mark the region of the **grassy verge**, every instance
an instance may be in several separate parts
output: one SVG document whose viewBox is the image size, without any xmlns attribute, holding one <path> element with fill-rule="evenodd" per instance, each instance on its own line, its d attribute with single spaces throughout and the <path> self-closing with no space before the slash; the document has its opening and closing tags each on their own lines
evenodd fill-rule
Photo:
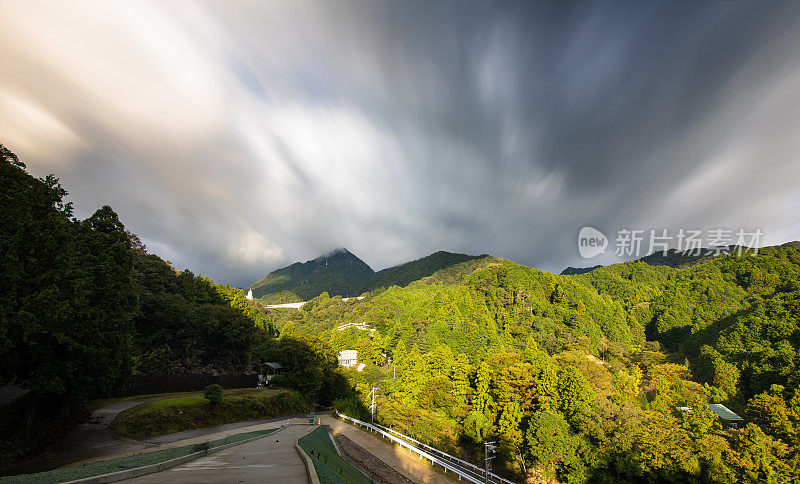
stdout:
<svg viewBox="0 0 800 484">
<path fill-rule="evenodd" d="M 203 396 L 203 391 L 195 391 L 191 392 L 179 392 L 159 394 L 147 394 L 124 397 L 118 397 L 92 400 L 88 405 L 88 410 L 93 411 L 114 403 L 125 401 L 133 401 L 149 399 L 162 399 L 192 396 Z M 227 389 L 223 392 L 225 396 L 232 396 L 243 395 L 262 391 L 261 389 L 251 388 L 241 388 L 239 389 Z"/>
<path fill-rule="evenodd" d="M 147 453 L 139 454 L 103 461 L 94 462 L 78 466 L 33 474 L 26 474 L 1 478 L 3 483 L 41 483 L 64 482 L 155 464 L 201 451 L 273 432 L 278 429 L 269 429 L 260 431 L 248 432 L 234 435 L 221 439 L 201 444 L 190 445 Z"/>
<path fill-rule="evenodd" d="M 319 427 L 301 439 L 297 442 L 311 459 L 321 483 L 328 484 L 370 484 L 370 480 L 366 475 L 339 456 L 327 431 L 324 427 Z"/>
<path fill-rule="evenodd" d="M 228 423 L 269 418 L 290 414 L 307 412 L 311 408 L 298 393 L 288 390 L 256 390 L 237 394 L 226 393 L 221 404 L 213 408 L 209 404 L 200 394 L 160 400 L 138 407 L 119 417 L 112 427 L 113 431 L 120 435 L 131 438 L 142 438 L 201 428 L 211 427 Z"/>
</svg>

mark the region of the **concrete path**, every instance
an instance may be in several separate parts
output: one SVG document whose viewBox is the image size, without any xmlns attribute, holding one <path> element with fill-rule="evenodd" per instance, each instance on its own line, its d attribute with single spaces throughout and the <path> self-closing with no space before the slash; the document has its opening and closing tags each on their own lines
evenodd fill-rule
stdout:
<svg viewBox="0 0 800 484">
<path fill-rule="evenodd" d="M 102 430 L 107 428 L 120 413 L 142 404 L 142 401 L 121 401 L 106 406 L 92 412 L 87 422 L 79 425 L 77 429 L 86 430 Z"/>
<path fill-rule="evenodd" d="M 452 481 L 432 469 L 427 461 L 419 459 L 419 457 L 380 438 L 366 430 L 360 429 L 329 416 L 323 416 L 319 418 L 323 425 L 329 425 L 333 434 L 340 433 L 356 444 L 402 474 L 413 482 L 428 484 L 452 484 Z"/>
<path fill-rule="evenodd" d="M 316 426 L 299 425 L 289 427 L 252 442 L 236 446 L 202 458 L 156 473 L 124 481 L 138 484 L 167 482 L 172 483 L 257 483 L 266 482 L 284 484 L 308 484 L 308 479 L 304 463 L 294 447 L 296 440 L 312 431 Z"/>
</svg>

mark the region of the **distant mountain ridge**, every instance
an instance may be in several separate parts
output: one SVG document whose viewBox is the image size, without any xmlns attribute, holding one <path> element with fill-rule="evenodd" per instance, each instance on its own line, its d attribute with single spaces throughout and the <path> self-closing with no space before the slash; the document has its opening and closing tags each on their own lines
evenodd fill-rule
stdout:
<svg viewBox="0 0 800 484">
<path fill-rule="evenodd" d="M 569 266 L 562 271 L 559 275 L 575 275 L 587 273 L 604 266 L 598 264 L 594 266 L 581 268 L 573 267 Z"/>
<path fill-rule="evenodd" d="M 464 263 L 489 257 L 485 254 L 476 256 L 444 251 L 439 251 L 422 258 L 375 272 L 365 263 L 345 248 L 340 248 L 331 253 L 303 263 L 298 262 L 276 270 L 243 290 L 253 290 L 253 297 L 269 303 L 284 303 L 306 301 L 326 292 L 330 295 L 343 297 L 356 296 L 364 292 L 394 286 L 406 286 L 415 281 L 432 276 L 454 266 Z"/>
<path fill-rule="evenodd" d="M 345 248 L 340 248 L 330 253 L 302 263 L 298 262 L 274 271 L 244 290 L 252 290 L 254 298 L 262 298 L 269 303 L 283 303 L 304 301 L 315 297 L 324 292 L 345 297 L 358 295 L 362 287 L 373 277 L 374 271 L 364 262 Z"/>
<path fill-rule="evenodd" d="M 375 272 L 371 267 L 345 248 L 339 248 L 330 253 L 302 263 L 298 262 L 276 270 L 243 290 L 253 290 L 253 297 L 272 304 L 307 301 L 325 292 L 332 296 L 357 296 L 365 292 L 395 286 L 404 287 L 416 282 L 434 283 L 443 278 L 448 280 L 460 277 L 496 259 L 486 254 L 476 255 L 439 251 L 422 258 Z M 671 248 L 666 254 L 658 251 L 637 260 L 655 266 L 661 265 L 676 268 L 689 267 L 713 259 L 713 255 L 706 255 L 703 249 L 703 255 L 689 255 Z M 559 275 L 577 275 L 589 273 L 605 266 L 597 265 L 583 268 L 567 267 Z"/>
<path fill-rule="evenodd" d="M 637 260 L 640 262 L 644 262 L 651 265 L 658 266 L 667 266 L 675 268 L 681 268 L 690 266 L 714 259 L 715 256 L 707 253 L 707 249 L 698 250 L 699 254 L 687 253 L 674 249 L 670 249 L 666 251 L 658 251 Z M 729 250 L 733 251 L 736 246 L 730 246 Z"/>
<path fill-rule="evenodd" d="M 689 253 L 675 249 L 668 249 L 666 252 L 662 251 L 657 251 L 635 260 L 638 262 L 643 262 L 655 266 L 666 266 L 674 268 L 682 268 L 691 266 L 705 262 L 720 256 L 707 253 L 709 249 L 701 248 L 699 254 Z M 584 274 L 606 266 L 602 265 L 596 265 L 591 267 L 579 268 L 569 266 L 562 271 L 559 275 L 575 275 Z M 730 252 L 737 250 L 737 246 L 731 245 L 726 249 Z M 793 245 L 796 243 L 786 243 L 786 246 Z"/>
<path fill-rule="evenodd" d="M 405 286 L 422 278 L 431 276 L 438 271 L 457 264 L 484 257 L 486 254 L 475 256 L 458 253 L 453 253 L 445 251 L 437 251 L 431 255 L 377 272 L 373 278 L 365 285 L 364 291 L 371 291 L 380 287 Z"/>
</svg>

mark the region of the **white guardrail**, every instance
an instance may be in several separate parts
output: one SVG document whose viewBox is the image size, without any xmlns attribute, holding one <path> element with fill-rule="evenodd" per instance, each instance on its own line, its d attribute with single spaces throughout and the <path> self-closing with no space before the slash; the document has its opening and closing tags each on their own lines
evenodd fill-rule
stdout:
<svg viewBox="0 0 800 484">
<path fill-rule="evenodd" d="M 375 424 L 367 423 L 337 412 L 337 416 L 356 425 L 367 428 L 398 444 L 403 447 L 440 466 L 446 471 L 457 475 L 459 480 L 463 479 L 476 484 L 482 484 L 487 482 L 497 484 L 515 484 L 514 482 L 503 478 L 493 473 L 488 472 L 488 481 L 485 470 L 478 466 L 443 452 L 391 429 Z"/>
</svg>

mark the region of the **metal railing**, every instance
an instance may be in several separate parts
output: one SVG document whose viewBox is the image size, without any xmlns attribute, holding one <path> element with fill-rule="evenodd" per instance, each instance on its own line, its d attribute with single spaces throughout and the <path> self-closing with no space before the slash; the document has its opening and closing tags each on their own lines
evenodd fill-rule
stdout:
<svg viewBox="0 0 800 484">
<path fill-rule="evenodd" d="M 464 466 L 484 475 L 485 471 L 484 468 L 472 463 L 451 455 L 405 435 L 393 429 L 382 426 L 378 424 L 372 423 L 370 424 L 387 432 L 391 432 L 401 438 L 413 443 L 417 446 L 421 447 L 458 466 Z M 490 473 L 490 479 L 505 484 L 515 484 L 514 482 Z"/>
<path fill-rule="evenodd" d="M 459 480 L 463 479 L 471 483 L 482 484 L 487 482 L 495 484 L 514 484 L 513 482 L 489 472 L 487 477 L 486 471 L 478 466 L 443 452 L 393 430 L 374 424 L 367 423 L 337 412 L 336 415 L 345 420 L 351 422 L 355 425 L 367 428 L 372 431 L 407 449 L 436 464 L 443 468 L 446 472 L 450 472 L 457 475 Z"/>
</svg>

